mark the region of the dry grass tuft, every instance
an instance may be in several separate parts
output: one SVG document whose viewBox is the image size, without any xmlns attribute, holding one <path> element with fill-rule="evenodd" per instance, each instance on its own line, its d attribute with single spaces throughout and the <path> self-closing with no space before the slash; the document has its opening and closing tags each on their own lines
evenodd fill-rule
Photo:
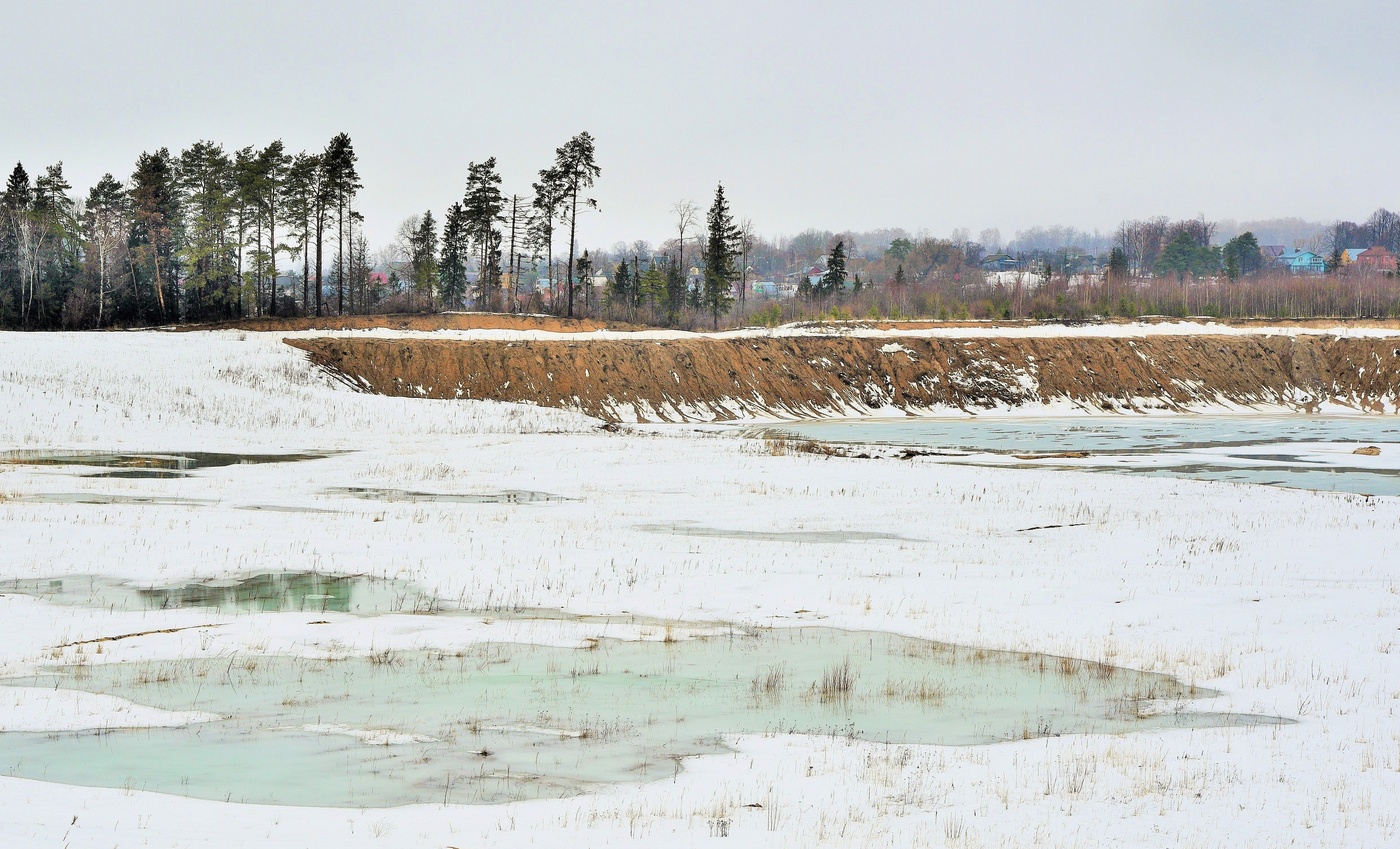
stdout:
<svg viewBox="0 0 1400 849">
<path fill-rule="evenodd" d="M 770 667 L 754 676 L 751 681 L 751 691 L 756 696 L 773 698 L 782 692 L 786 682 L 786 669 L 783 663 Z"/>
<path fill-rule="evenodd" d="M 822 680 L 817 685 L 817 692 L 822 702 L 829 702 L 848 698 L 853 690 L 856 676 L 849 658 L 829 668 L 823 674 Z"/>
</svg>

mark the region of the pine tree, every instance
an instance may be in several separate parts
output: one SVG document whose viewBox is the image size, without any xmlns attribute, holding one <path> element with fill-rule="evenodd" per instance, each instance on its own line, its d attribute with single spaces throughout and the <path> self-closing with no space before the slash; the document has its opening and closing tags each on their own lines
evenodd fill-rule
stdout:
<svg viewBox="0 0 1400 849">
<path fill-rule="evenodd" d="M 277 244 L 276 229 L 284 194 L 285 173 L 290 163 L 282 142 L 277 139 L 259 152 L 256 161 L 256 178 L 258 210 L 266 227 L 267 242 L 265 251 L 260 243 L 255 254 L 259 259 L 259 279 L 267 281 L 269 315 L 277 316 L 277 254 L 286 248 Z"/>
<path fill-rule="evenodd" d="M 713 329 L 718 330 L 718 319 L 721 312 L 728 312 L 733 305 L 732 286 L 739 275 L 735 263 L 738 247 L 739 232 L 736 228 L 725 197 L 722 183 L 717 188 L 712 205 L 707 215 L 708 234 L 704 259 L 705 268 L 701 288 L 701 306 L 712 314 Z"/>
<path fill-rule="evenodd" d="M 498 172 L 495 156 L 481 163 L 469 163 L 467 184 L 462 204 L 470 237 L 475 247 L 479 270 L 476 303 L 477 310 L 491 310 L 492 295 L 499 289 L 500 257 L 500 234 L 497 226 L 502 220 L 505 200 L 500 188 L 502 180 Z"/>
<path fill-rule="evenodd" d="M 310 261 L 311 247 L 316 232 L 318 176 L 320 168 L 320 156 L 301 152 L 292 159 L 286 173 L 284 188 L 286 216 L 293 230 L 291 236 L 295 241 L 293 249 L 302 258 L 302 315 L 309 314 L 312 310 Z"/>
<path fill-rule="evenodd" d="M 178 318 L 176 237 L 179 224 L 178 196 L 172 159 L 168 149 L 162 148 L 155 153 L 142 153 L 138 159 L 130 190 L 133 219 L 130 247 L 133 265 L 137 272 L 136 290 L 132 293 L 138 298 L 135 308 L 140 318 L 145 318 L 139 299 L 143 283 L 154 295 L 158 318 L 162 321 Z"/>
<path fill-rule="evenodd" d="M 97 295 L 96 327 L 104 326 L 106 318 L 106 301 L 116 288 L 121 275 L 130 225 L 128 196 L 119 182 L 110 174 L 106 174 L 89 192 L 83 215 L 83 224 L 89 275 Z"/>
<path fill-rule="evenodd" d="M 665 308 L 667 304 L 667 279 L 660 263 L 652 262 L 646 271 L 641 274 L 638 286 L 638 298 L 640 302 L 654 309 L 658 307 Z M 637 267 L 634 259 L 634 268 Z"/>
<path fill-rule="evenodd" d="M 176 174 L 185 226 L 179 257 L 185 272 L 185 291 L 188 317 L 201 319 L 233 317 L 236 308 L 234 278 L 237 265 L 233 218 L 235 204 L 233 163 L 221 146 L 209 141 L 199 141 L 181 153 L 176 163 Z"/>
<path fill-rule="evenodd" d="M 596 164 L 593 137 L 584 131 L 556 150 L 556 162 L 553 170 L 564 193 L 564 212 L 570 223 L 570 239 L 569 256 L 566 277 L 569 283 L 567 316 L 573 317 L 574 287 L 574 253 L 576 246 L 576 231 L 577 215 L 580 203 L 587 207 L 598 209 L 597 201 L 591 198 L 580 197 L 580 193 L 592 187 L 602 171 Z"/>
<path fill-rule="evenodd" d="M 508 308 L 510 312 L 517 312 L 519 308 L 519 292 L 521 272 L 522 249 L 528 241 L 526 236 L 533 222 L 530 209 L 522 203 L 522 198 L 514 193 L 510 199 L 509 234 L 509 244 L 506 262 L 509 283 Z"/>
<path fill-rule="evenodd" d="M 907 283 L 906 273 L 901 262 L 897 267 L 896 273 L 893 282 L 896 287 L 903 288 Z"/>
<path fill-rule="evenodd" d="M 551 309 L 554 305 L 556 292 L 552 248 L 554 226 L 563 206 L 566 190 L 562 177 L 556 168 L 549 167 L 539 171 L 539 180 L 532 185 L 533 195 L 531 203 L 535 216 L 529 231 L 529 237 L 535 251 L 544 257 L 551 299 Z"/>
<path fill-rule="evenodd" d="M 248 236 L 251 231 L 256 237 L 254 242 L 260 242 L 260 217 L 257 213 L 256 153 L 250 145 L 235 152 L 232 165 L 231 194 L 233 204 L 235 265 L 234 270 L 237 287 L 235 313 L 240 316 L 245 315 L 249 275 L 245 274 L 244 263 L 247 256 Z"/>
<path fill-rule="evenodd" d="M 344 314 L 346 307 L 345 303 L 347 266 L 351 258 L 347 256 L 347 247 L 351 246 L 354 219 L 353 203 L 356 192 L 362 187 L 355 166 L 357 159 L 349 135 L 341 133 L 332 138 L 323 154 L 328 206 L 336 212 L 337 236 L 336 270 L 337 274 L 337 314 Z M 353 302 L 353 288 L 350 296 Z"/>
<path fill-rule="evenodd" d="M 316 271 L 315 308 L 317 317 L 323 315 L 324 279 L 325 274 L 324 255 L 324 240 L 330 225 L 331 213 L 335 206 L 335 186 L 332 180 L 331 165 L 327 157 L 327 151 L 316 156 L 317 165 L 314 177 L 314 187 L 312 192 L 315 241 L 315 263 Z"/>
<path fill-rule="evenodd" d="M 81 258 L 81 235 L 76 203 L 69 193 L 72 188 L 64 176 L 61 162 L 47 167 L 44 174 L 35 180 L 34 211 L 37 226 L 43 230 L 43 238 L 39 248 L 36 284 L 37 296 L 35 319 L 40 326 L 52 327 L 62 317 L 62 312 L 77 284 Z"/>
</svg>

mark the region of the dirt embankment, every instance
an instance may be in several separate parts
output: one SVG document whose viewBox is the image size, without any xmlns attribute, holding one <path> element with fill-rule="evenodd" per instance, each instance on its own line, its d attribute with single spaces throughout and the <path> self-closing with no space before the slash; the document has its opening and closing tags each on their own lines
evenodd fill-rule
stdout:
<svg viewBox="0 0 1400 849">
<path fill-rule="evenodd" d="M 538 330 L 552 332 L 591 332 L 601 330 L 636 330 L 641 328 L 623 323 L 592 319 L 573 319 L 544 315 L 525 315 L 501 313 L 444 313 L 440 314 L 351 315 L 336 317 L 263 317 L 193 325 L 180 325 L 168 329 L 179 331 L 219 330 L 228 329 L 275 332 L 385 329 L 420 331 L 455 330 Z"/>
<path fill-rule="evenodd" d="M 325 338 L 287 340 L 320 365 L 363 390 L 394 396 L 500 400 L 576 409 L 608 421 L 710 421 L 755 416 L 839 416 L 892 408 L 907 410 L 1021 408 L 1059 400 L 1101 410 L 1185 409 L 1219 403 L 1282 405 L 1307 412 L 1330 400 L 1373 411 L 1393 411 L 1400 403 L 1400 339 L 1352 339 L 1323 336 L 1202 336 L 1121 338 L 846 338 L 812 337 L 729 339 L 542 341 L 477 341 Z"/>
</svg>

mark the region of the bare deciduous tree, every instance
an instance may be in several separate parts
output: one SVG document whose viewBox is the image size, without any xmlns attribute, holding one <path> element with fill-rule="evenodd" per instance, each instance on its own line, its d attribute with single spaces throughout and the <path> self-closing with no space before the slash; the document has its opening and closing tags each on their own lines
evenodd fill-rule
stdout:
<svg viewBox="0 0 1400 849">
<path fill-rule="evenodd" d="M 685 234 L 697 225 L 697 208 L 693 200 L 686 199 L 676 202 L 672 207 L 672 213 L 676 222 L 678 237 L 677 243 L 678 249 L 677 265 L 684 275 L 685 272 L 683 261 Z"/>
</svg>

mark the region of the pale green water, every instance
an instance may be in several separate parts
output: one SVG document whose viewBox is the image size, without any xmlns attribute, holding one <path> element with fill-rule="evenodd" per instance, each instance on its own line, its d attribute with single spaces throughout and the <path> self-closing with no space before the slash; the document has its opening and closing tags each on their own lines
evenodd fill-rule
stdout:
<svg viewBox="0 0 1400 849">
<path fill-rule="evenodd" d="M 0 773 L 72 784 L 135 788 L 217 800 L 315 806 L 388 806 L 427 802 L 484 803 L 575 794 L 602 784 L 650 780 L 673 775 L 682 756 L 722 751 L 722 735 L 741 733 L 834 735 L 890 743 L 978 744 L 1060 733 L 1116 733 L 1154 729 L 1281 722 L 1277 718 L 1183 713 L 1138 718 L 1140 699 L 1174 702 L 1211 695 L 1162 676 L 1043 656 L 974 651 L 896 635 L 805 628 L 761 631 L 669 643 L 600 640 L 583 649 L 495 643 L 454 654 L 415 652 L 331 661 L 259 656 L 63 667 L 8 684 L 71 688 L 111 694 L 165 709 L 209 711 L 234 718 L 180 729 L 0 734 Z M 389 730 L 430 739 L 377 746 L 342 734 L 311 733 L 306 725 Z"/>
</svg>

